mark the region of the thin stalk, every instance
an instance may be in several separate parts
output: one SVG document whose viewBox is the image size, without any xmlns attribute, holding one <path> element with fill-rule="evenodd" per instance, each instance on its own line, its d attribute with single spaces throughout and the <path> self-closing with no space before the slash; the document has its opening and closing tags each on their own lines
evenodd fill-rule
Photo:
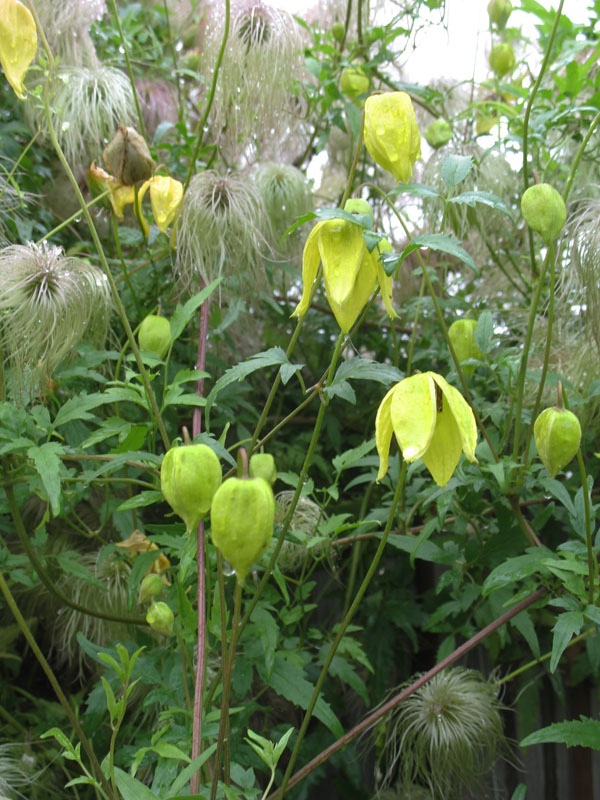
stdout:
<svg viewBox="0 0 600 800">
<path fill-rule="evenodd" d="M 368 587 L 383 554 L 396 512 L 396 507 L 403 491 L 407 468 L 406 462 L 403 461 L 399 479 L 388 515 L 387 523 L 375 554 L 351 605 L 339 626 L 336 636 L 329 650 L 316 683 L 295 743 L 278 795 L 283 798 L 294 766 L 296 761 L 322 687 L 338 647 Z"/>
<path fill-rule="evenodd" d="M 21 152 L 10 170 L 6 174 L 2 187 L 0 190 L 0 200 L 1 200 L 11 180 L 19 166 L 22 160 L 36 141 L 42 130 L 38 130 L 29 141 Z"/>
<path fill-rule="evenodd" d="M 215 64 L 212 83 L 206 103 L 204 113 L 196 128 L 197 132 L 196 146 L 194 150 L 184 185 L 184 194 L 187 189 L 194 171 L 199 152 L 201 147 L 204 136 L 204 130 L 214 99 L 218 77 L 225 50 L 230 28 L 230 0 L 225 0 L 225 21 L 223 38 Z"/>
<path fill-rule="evenodd" d="M 506 683 L 535 666 L 541 664 L 550 659 L 552 655 L 552 651 L 548 651 L 538 659 L 535 659 L 509 673 L 497 681 L 498 686 Z M 593 634 L 597 634 L 597 629 L 595 625 L 569 641 L 565 649 L 565 650 L 571 647 L 592 635 Z"/>
<path fill-rule="evenodd" d="M 335 742 L 320 753 L 307 764 L 290 777 L 286 788 L 291 788 L 299 783 L 319 766 L 324 763 L 333 755 L 362 733 L 372 727 L 383 717 L 417 690 L 446 668 L 458 660 L 515 616 L 539 600 L 544 594 L 546 590 L 541 588 L 495 620 L 472 637 L 412 684 L 378 708 Z M 282 796 L 282 789 L 278 789 L 266 800 L 279 800 Z"/>
<path fill-rule="evenodd" d="M 354 589 L 362 547 L 361 541 L 357 540 L 352 552 L 352 559 L 349 578 L 346 591 L 342 617 L 346 617 L 345 616 L 351 603 L 351 599 Z M 370 483 L 363 497 L 359 514 L 359 520 L 364 519 L 372 492 L 374 484 Z"/>
<path fill-rule="evenodd" d="M 571 167 L 562 196 L 565 203 L 566 204 L 578 166 L 592 134 L 600 121 L 600 112 L 598 112 L 593 119 L 584 137 L 572 162 Z"/>
<path fill-rule="evenodd" d="M 81 210 L 79 209 L 67 219 L 62 222 L 57 226 L 43 236 L 36 244 L 41 245 L 43 241 L 48 240 L 54 235 L 59 232 L 65 227 L 70 224 L 81 216 Z M 87 208 L 90 208 L 95 205 L 108 196 L 111 191 L 106 190 L 86 204 Z"/>
<path fill-rule="evenodd" d="M 111 215 L 114 240 L 119 260 L 120 261 L 124 279 L 131 294 L 139 318 L 142 318 L 143 314 L 143 310 L 133 286 L 131 282 L 126 263 L 123 254 L 120 241 L 117 218 L 114 210 Z"/>
<path fill-rule="evenodd" d="M 126 62 L 127 70 L 131 86 L 139 124 L 140 133 L 146 141 L 147 137 L 143 117 L 135 84 L 129 53 L 128 45 L 123 32 L 116 4 L 115 0 L 111 0 L 113 14 L 118 31 Z"/>
<path fill-rule="evenodd" d="M 10 512 L 14 522 L 18 537 L 35 571 L 43 585 L 65 605 L 81 613 L 98 618 L 123 623 L 141 625 L 147 625 L 146 617 L 125 616 L 98 611 L 95 609 L 86 607 L 68 598 L 51 580 L 47 574 L 30 541 L 25 528 L 13 490 L 12 485 L 6 485 L 4 488 Z"/>
<path fill-rule="evenodd" d="M 47 677 L 67 717 L 89 758 L 93 769 L 102 786 L 104 796 L 113 800 L 118 800 L 118 795 L 114 795 L 108 782 L 102 771 L 101 767 L 89 741 L 71 707 L 54 673 L 39 647 L 26 621 L 22 615 L 14 598 L 4 578 L 4 574 L 0 571 L 0 590 L 16 621 L 18 626 Z"/>
<path fill-rule="evenodd" d="M 116 743 L 117 737 L 121 726 L 125 716 L 127 706 L 126 703 L 126 692 L 127 686 L 123 686 L 123 705 L 116 723 L 112 731 L 109 747 L 109 770 L 111 782 L 113 789 L 114 796 L 118 798 L 119 797 L 119 793 L 116 781 L 115 766 L 114 760 Z"/>
<path fill-rule="evenodd" d="M 412 361 L 414 352 L 414 348 L 416 340 L 418 320 L 420 315 L 421 307 L 426 283 L 424 275 L 423 275 L 420 286 L 417 305 L 416 307 L 413 325 L 408 349 L 406 369 L 406 376 L 411 375 Z"/>
<path fill-rule="evenodd" d="M 218 786 L 220 769 L 219 768 L 227 726 L 229 714 L 229 699 L 232 673 L 238 637 L 240 616 L 242 589 L 242 583 L 237 579 L 234 594 L 234 610 L 228 659 L 226 668 L 223 672 L 223 689 L 221 713 L 215 763 L 215 770 L 212 782 L 210 800 L 215 800 Z M 226 773 L 225 780 L 227 786 L 230 782 Z"/>
</svg>

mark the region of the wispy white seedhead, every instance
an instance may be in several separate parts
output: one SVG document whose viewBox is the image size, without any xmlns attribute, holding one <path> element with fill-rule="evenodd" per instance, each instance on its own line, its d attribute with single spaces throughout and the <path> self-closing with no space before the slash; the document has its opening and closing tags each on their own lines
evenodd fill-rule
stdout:
<svg viewBox="0 0 600 800">
<path fill-rule="evenodd" d="M 111 67 L 99 66 L 96 70 L 83 67 L 64 67 L 59 69 L 51 87 L 50 100 L 52 123 L 61 146 L 69 163 L 77 170 L 85 170 L 93 160 L 100 162 L 103 149 L 113 135 L 118 125 L 135 126 L 137 118 L 131 85 L 124 73 Z M 27 101 L 27 110 L 36 127 L 46 131 L 45 115 L 36 98 Z"/>
<path fill-rule="evenodd" d="M 106 12 L 106 0 L 33 0 L 39 20 L 54 56 L 59 58 L 61 65 L 96 67 L 98 63 L 95 48 L 89 34 L 89 29 L 92 23 L 100 19 Z"/>
<path fill-rule="evenodd" d="M 287 229 L 301 216 L 312 210 L 313 206 L 312 196 L 307 180 L 303 173 L 292 165 L 269 162 L 259 165 L 254 174 L 254 181 L 263 199 L 273 232 L 273 249 L 283 256 L 291 256 L 301 244 L 299 230 L 282 240 Z"/>
<path fill-rule="evenodd" d="M 4 352 L 13 367 L 13 384 L 18 395 L 26 391 L 33 394 L 43 389 L 52 373 L 63 360 L 72 354 L 80 340 L 85 337 L 98 341 L 104 338 L 110 310 L 109 286 L 103 272 L 86 261 L 64 256 L 62 249 L 43 244 L 12 245 L 0 250 L 0 315 Z"/>
<path fill-rule="evenodd" d="M 392 710 L 386 720 L 386 739 L 382 754 L 383 786 L 389 785 L 397 771 L 403 786 L 417 784 L 427 786 L 431 792 L 432 800 L 449 800 L 463 797 L 481 784 L 497 755 L 505 754 L 507 750 L 500 713 L 502 707 L 497 697 L 497 687 L 485 680 L 478 671 L 451 666 L 439 673 Z"/>
<path fill-rule="evenodd" d="M 35 759 L 29 754 L 29 745 L 7 742 L 0 745 L 0 800 L 12 800 L 12 798 L 21 798 L 33 796 L 33 785 L 39 777 L 40 771 L 34 771 Z"/>
<path fill-rule="evenodd" d="M 176 237 L 176 270 L 182 285 L 187 286 L 200 277 L 207 284 L 221 274 L 230 275 L 235 273 L 240 281 L 248 285 L 261 280 L 263 276 L 263 257 L 270 253 L 269 240 L 269 221 L 264 202 L 257 188 L 247 175 L 240 173 L 230 173 L 224 176 L 213 170 L 208 170 L 193 177 L 184 196 Z"/>
<path fill-rule="evenodd" d="M 307 547 L 308 543 L 317 535 L 317 525 L 328 518 L 319 505 L 307 497 L 300 497 L 294 510 L 290 524 L 290 531 L 299 538 L 304 540 L 303 543 L 296 542 L 286 539 L 283 543 L 279 553 L 277 563 L 280 569 L 286 574 L 294 573 L 301 568 L 308 555 L 317 558 L 322 555 L 328 546 L 329 542 L 320 542 L 312 547 Z M 287 516 L 296 492 L 286 490 L 275 496 L 275 524 L 282 524 Z"/>
<path fill-rule="evenodd" d="M 560 272 L 561 291 L 559 295 L 569 303 L 578 305 L 584 310 L 585 323 L 600 352 L 600 199 L 595 198 L 581 203 L 573 217 L 569 222 L 565 238 L 569 240 L 570 265 Z"/>
<path fill-rule="evenodd" d="M 221 66 L 210 119 L 212 132 L 229 159 L 236 159 L 252 150 L 260 151 L 262 143 L 278 139 L 280 131 L 285 130 L 295 121 L 293 107 L 290 98 L 302 76 L 304 65 L 301 29 L 289 13 L 273 8 L 260 0 L 243 0 L 232 6 L 229 37 Z M 206 27 L 205 40 L 200 67 L 208 86 L 212 81 L 217 57 L 223 38 L 225 16 L 223 2 L 218 2 L 213 5 Z"/>
</svg>

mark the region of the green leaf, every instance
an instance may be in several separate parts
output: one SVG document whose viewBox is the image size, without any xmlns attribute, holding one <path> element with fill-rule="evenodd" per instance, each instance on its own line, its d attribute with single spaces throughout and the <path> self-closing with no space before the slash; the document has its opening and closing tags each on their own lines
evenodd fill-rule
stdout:
<svg viewBox="0 0 600 800">
<path fill-rule="evenodd" d="M 339 208 L 333 208 L 329 207 L 319 209 L 314 212 L 309 212 L 298 218 L 295 222 L 286 232 L 283 238 L 289 235 L 301 225 L 306 222 L 315 219 L 319 221 L 334 219 L 342 219 L 358 225 L 367 230 L 372 230 L 373 220 L 371 214 L 355 214 L 347 212 Z"/>
<path fill-rule="evenodd" d="M 53 424 L 53 429 L 66 423 L 77 419 L 82 420 L 89 420 L 93 419 L 93 415 L 88 412 L 96 407 L 100 404 L 97 402 L 98 394 L 86 394 L 82 392 L 77 396 L 69 398 L 60 408 L 55 417 Z"/>
<path fill-rule="evenodd" d="M 204 750 L 202 754 L 195 759 L 186 767 L 181 771 L 172 785 L 170 791 L 170 795 L 177 795 L 185 786 L 190 779 L 211 756 L 215 751 L 217 747 L 217 743 L 213 744 Z"/>
<path fill-rule="evenodd" d="M 261 665 L 256 665 L 261 677 L 277 694 L 306 711 L 313 692 L 313 685 L 306 680 L 304 672 L 301 668 L 289 661 L 279 653 L 275 654 L 273 670 L 268 680 Z M 343 735 L 343 729 L 340 722 L 328 703 L 320 695 L 315 706 L 314 714 L 331 732 L 337 739 Z"/>
<path fill-rule="evenodd" d="M 496 567 L 487 577 L 483 585 L 483 593 L 484 597 L 499 589 L 503 588 L 527 577 L 539 574 L 546 576 L 549 572 L 542 562 L 551 554 L 546 548 L 536 548 L 523 555 L 508 559 Z"/>
<path fill-rule="evenodd" d="M 33 462 L 36 470 L 40 476 L 49 501 L 54 516 L 58 516 L 60 512 L 60 505 L 61 485 L 60 481 L 61 463 L 59 455 L 64 453 L 64 448 L 56 442 L 47 442 L 39 446 L 30 447 L 26 454 Z"/>
<path fill-rule="evenodd" d="M 411 253 L 416 250 L 423 248 L 428 248 L 432 250 L 444 252 L 457 258 L 471 268 L 476 275 L 479 276 L 479 271 L 472 257 L 461 247 L 459 242 L 451 236 L 442 234 L 422 234 L 412 239 L 409 245 L 406 246 L 399 258 L 401 262 Z M 384 258 L 384 265 L 387 265 L 389 259 Z"/>
<path fill-rule="evenodd" d="M 511 796 L 511 800 L 526 800 L 527 789 L 526 785 L 521 783 L 516 788 Z"/>
<path fill-rule="evenodd" d="M 450 199 L 450 203 L 461 205 L 466 205 L 473 207 L 478 203 L 498 210 L 505 214 L 512 219 L 512 215 L 509 209 L 500 198 L 491 192 L 479 191 L 471 191 L 462 193 L 457 196 Z"/>
<path fill-rule="evenodd" d="M 54 556 L 57 562 L 63 571 L 69 574 L 75 575 L 79 579 L 83 580 L 99 589 L 101 592 L 105 592 L 105 586 L 93 576 L 90 570 L 85 567 L 81 560 L 81 553 L 71 550 L 67 550 L 59 553 Z"/>
<path fill-rule="evenodd" d="M 553 673 L 557 666 L 561 656 L 573 636 L 578 634 L 584 623 L 584 618 L 582 613 L 578 611 L 568 611 L 560 614 L 552 630 L 554 633 L 552 645 L 552 653 L 550 663 L 550 672 Z"/>
<path fill-rule="evenodd" d="M 117 787 L 123 796 L 123 800 L 159 800 L 158 796 L 142 783 L 130 775 L 119 768 L 115 766 L 114 770 Z"/>
<path fill-rule="evenodd" d="M 407 193 L 414 197 L 431 198 L 440 198 L 441 194 L 435 188 L 422 184 L 409 182 L 405 184 L 400 184 L 393 189 L 389 194 L 389 196 L 394 196 L 401 193 Z"/>
<path fill-rule="evenodd" d="M 338 369 L 332 382 L 324 391 L 330 396 L 343 394 L 342 384 L 350 379 L 371 380 L 385 385 L 389 385 L 404 379 L 404 374 L 394 366 L 358 357 L 345 360 Z"/>
<path fill-rule="evenodd" d="M 243 380 L 249 375 L 256 371 L 267 367 L 285 364 L 289 363 L 288 358 L 282 348 L 278 347 L 273 347 L 268 350 L 256 354 L 245 361 L 230 368 L 219 378 L 210 392 L 207 398 L 205 411 L 206 417 L 206 426 L 208 430 L 210 411 L 219 392 L 234 382 Z"/>
<path fill-rule="evenodd" d="M 196 311 L 215 290 L 222 280 L 222 276 L 213 281 L 198 293 L 188 300 L 183 307 L 179 303 L 170 319 L 171 334 L 172 340 L 176 341 L 194 315 Z"/>
<path fill-rule="evenodd" d="M 538 479 L 547 493 L 548 493 L 561 503 L 574 518 L 576 515 L 576 511 L 569 493 L 564 484 L 554 479 L 547 477 L 546 478 L 540 477 Z"/>
<path fill-rule="evenodd" d="M 579 720 L 574 720 L 552 724 L 531 734 L 520 742 L 520 747 L 527 747 L 534 744 L 548 743 L 552 742 L 565 744 L 569 747 L 576 746 L 588 747 L 600 751 L 600 720 L 590 719 L 582 715 Z"/>
<path fill-rule="evenodd" d="M 275 651 L 279 638 L 279 626 L 271 613 L 264 606 L 258 605 L 254 609 L 251 616 L 251 620 L 256 626 L 258 630 L 261 642 L 263 646 L 266 672 L 268 679 L 273 668 L 275 656 Z"/>
<path fill-rule="evenodd" d="M 375 446 L 375 439 L 373 438 L 354 448 L 348 450 L 333 458 L 332 463 L 334 468 L 338 474 L 351 466 L 364 457 L 368 453 L 372 451 Z"/>
<path fill-rule="evenodd" d="M 511 624 L 519 631 L 526 641 L 536 659 L 540 659 L 540 649 L 539 642 L 536 631 L 530 616 L 526 611 L 522 611 L 511 620 Z"/>
<path fill-rule="evenodd" d="M 478 319 L 474 334 L 475 343 L 484 354 L 489 353 L 493 346 L 493 342 L 492 339 L 494 330 L 494 326 L 492 314 L 488 311 L 484 311 Z"/>
<path fill-rule="evenodd" d="M 449 188 L 455 187 L 463 181 L 471 171 L 474 165 L 472 156 L 448 155 L 443 163 L 441 172 L 443 180 Z"/>
<path fill-rule="evenodd" d="M 434 518 L 429 520 L 424 524 L 422 529 L 416 538 L 414 546 L 410 554 L 410 564 L 411 568 L 414 568 L 414 561 L 420 548 L 429 538 L 437 528 L 438 522 L 436 518 Z"/>
<path fill-rule="evenodd" d="M 122 503 L 117 507 L 116 511 L 124 511 L 149 506 L 163 501 L 163 497 L 162 492 L 155 490 L 147 490 L 135 495 Z"/>
</svg>

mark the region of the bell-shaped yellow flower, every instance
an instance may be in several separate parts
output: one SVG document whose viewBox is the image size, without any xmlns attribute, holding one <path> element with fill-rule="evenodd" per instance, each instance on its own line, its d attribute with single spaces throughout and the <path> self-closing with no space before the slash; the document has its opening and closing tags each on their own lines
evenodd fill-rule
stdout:
<svg viewBox="0 0 600 800">
<path fill-rule="evenodd" d="M 383 239 L 371 253 L 367 250 L 361 226 L 344 219 L 331 219 L 317 223 L 309 235 L 303 253 L 303 295 L 292 316 L 303 317 L 309 308 L 311 290 L 321 262 L 323 266 L 323 275 L 328 301 L 342 332 L 347 333 L 355 322 L 378 282 L 387 312 L 390 318 L 397 316 L 391 305 L 392 287 L 391 277 L 387 276 L 379 259 L 381 253 L 392 248 L 388 241 Z"/>
<path fill-rule="evenodd" d="M 154 218 L 160 231 L 164 233 L 173 220 L 178 210 L 183 197 L 183 183 L 167 176 L 160 176 L 156 175 L 146 181 L 139 189 L 138 199 L 141 223 L 147 237 L 149 232 L 149 226 L 141 210 L 141 203 L 146 192 L 150 187 L 150 197 Z"/>
<path fill-rule="evenodd" d="M 30 11 L 18 0 L 0 0 L 0 63 L 9 82 L 19 99 L 23 100 L 26 96 L 23 80 L 26 72 L 35 56 L 37 48 L 37 33 L 34 19 Z"/>
<path fill-rule="evenodd" d="M 408 94 L 400 91 L 369 96 L 365 104 L 364 137 L 365 146 L 375 162 L 392 173 L 396 181 L 407 182 L 412 176 L 412 167 L 421 154 L 420 147 L 420 135 L 412 102 Z"/>
<path fill-rule="evenodd" d="M 443 487 L 448 483 L 459 461 L 461 451 L 470 462 L 477 462 L 474 452 L 477 442 L 477 429 L 472 409 L 457 390 L 446 382 L 444 378 L 432 371 L 414 375 L 399 382 L 387 393 L 379 407 L 376 419 L 376 446 L 381 461 L 377 481 L 381 480 L 388 470 L 388 456 L 392 435 L 394 433 L 406 463 L 422 458 L 437 485 Z"/>
</svg>

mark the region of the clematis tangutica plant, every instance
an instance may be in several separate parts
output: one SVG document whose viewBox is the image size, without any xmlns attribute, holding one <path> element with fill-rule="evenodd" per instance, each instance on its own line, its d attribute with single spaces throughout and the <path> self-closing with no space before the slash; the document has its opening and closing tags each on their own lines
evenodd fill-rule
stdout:
<svg viewBox="0 0 600 800">
<path fill-rule="evenodd" d="M 473 411 L 457 389 L 448 384 L 442 376 L 432 372 L 426 372 L 406 378 L 398 383 L 387 393 L 379 407 L 376 418 L 376 445 L 380 460 L 377 482 L 384 477 L 388 469 L 388 458 L 392 435 L 395 435 L 405 461 L 409 463 L 421 458 L 436 483 L 442 487 L 448 483 L 458 464 L 462 452 L 469 461 L 476 462 L 475 449 L 477 442 L 477 430 Z"/>
<path fill-rule="evenodd" d="M 392 278 L 386 274 L 380 259 L 381 253 L 391 251 L 391 245 L 384 238 L 369 252 L 363 236 L 363 227 L 342 217 L 318 222 L 311 231 L 304 247 L 302 272 L 303 282 L 303 295 L 292 316 L 303 317 L 309 308 L 312 288 L 321 262 L 323 269 L 323 277 L 329 305 L 342 332 L 347 334 L 366 304 L 373 291 L 378 283 L 387 314 L 391 319 L 397 316 L 392 306 Z"/>
</svg>

